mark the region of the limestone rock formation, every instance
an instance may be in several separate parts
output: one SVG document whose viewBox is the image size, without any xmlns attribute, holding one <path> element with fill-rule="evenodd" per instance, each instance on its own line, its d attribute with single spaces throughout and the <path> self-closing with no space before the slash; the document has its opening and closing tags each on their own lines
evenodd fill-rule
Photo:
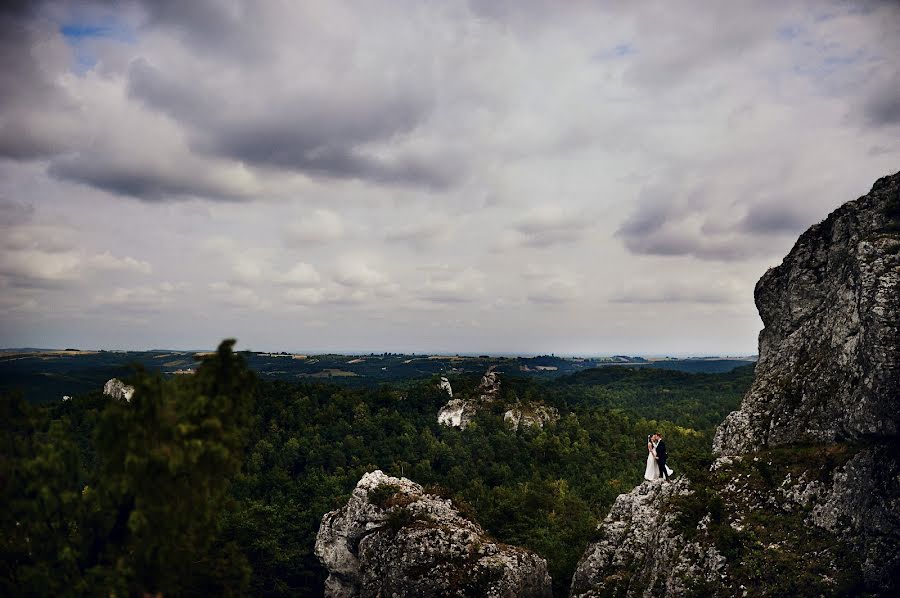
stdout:
<svg viewBox="0 0 900 598">
<path fill-rule="evenodd" d="M 501 398 L 501 382 L 499 374 L 491 366 L 484 375 L 474 393 L 474 398 L 452 398 L 438 411 L 438 424 L 465 429 L 478 412 L 500 402 Z M 521 426 L 535 426 L 542 427 L 548 423 L 557 421 L 560 417 L 557 409 L 538 402 L 520 402 L 516 400 L 507 406 L 503 416 L 505 421 L 516 430 Z M 449 395 L 453 397 L 448 380 L 446 386 Z M 440 388 L 444 388 L 445 378 L 441 378 Z"/>
<path fill-rule="evenodd" d="M 130 401 L 134 393 L 134 387 L 125 384 L 120 380 L 116 378 L 112 378 L 105 383 L 103 391 L 103 394 L 117 399 L 125 399 L 126 401 Z"/>
<path fill-rule="evenodd" d="M 328 597 L 365 597 L 388 596 L 400 597 L 436 596 L 551 597 L 551 582 L 545 560 L 526 550 L 498 543 L 487 536 L 480 526 L 462 516 L 449 499 L 425 492 L 421 486 L 405 478 L 389 477 L 379 470 L 363 475 L 345 506 L 324 516 L 316 540 L 315 553 L 329 572 L 325 592 Z"/>
<path fill-rule="evenodd" d="M 498 373 L 494 370 L 494 366 L 491 366 L 484 375 L 476 391 L 479 401 L 484 402 L 490 402 L 500 398 L 501 383 Z"/>
<path fill-rule="evenodd" d="M 764 447 L 803 442 L 823 442 L 873 436 L 895 436 L 900 428 L 900 173 L 877 180 L 869 194 L 845 204 L 803 234 L 780 266 L 770 269 L 757 284 L 754 297 L 764 326 L 759 338 L 759 356 L 755 380 L 739 411 L 730 414 L 716 434 L 713 450 L 720 454 L 739 454 Z"/>
<path fill-rule="evenodd" d="M 439 381 L 438 388 L 445 391 L 451 399 L 453 397 L 453 393 L 451 385 L 449 381 L 446 377 L 442 376 Z"/>
<path fill-rule="evenodd" d="M 514 430 L 518 430 L 520 426 L 527 427 L 542 427 L 546 424 L 558 421 L 560 416 L 557 409 L 540 403 L 528 403 L 524 404 L 518 404 L 504 412 L 504 419 Z"/>
<path fill-rule="evenodd" d="M 444 425 L 465 429 L 480 409 L 488 406 L 500 398 L 501 384 L 499 376 L 492 365 L 482 378 L 479 385 L 475 391 L 475 397 L 471 399 L 452 398 L 438 411 L 438 423 Z"/>
<path fill-rule="evenodd" d="M 850 595 L 868 592 L 895 596 L 900 589 L 900 350 L 900 173 L 878 180 L 868 195 L 847 203 L 802 235 L 781 265 L 768 271 L 756 285 L 755 299 L 765 327 L 759 338 L 759 356 L 754 383 L 737 411 L 729 415 L 717 431 L 712 449 L 721 456 L 703 478 L 669 484 L 645 483 L 618 499 L 580 562 L 572 584 L 572 596 L 783 595 Z"/>
<path fill-rule="evenodd" d="M 460 399 L 451 399 L 438 411 L 438 424 L 465 429 L 471 419 L 475 414 L 474 405 Z"/>
<path fill-rule="evenodd" d="M 697 541 L 687 541 L 673 526 L 677 513 L 658 508 L 673 498 L 691 493 L 687 480 L 681 479 L 671 484 L 658 480 L 644 482 L 629 493 L 619 496 L 601 526 L 602 538 L 589 546 L 579 563 L 572 581 L 571 596 L 583 598 L 598 596 L 635 596 L 646 595 L 645 588 L 661 588 L 651 594 L 656 598 L 684 595 L 691 580 L 698 579 L 710 583 L 718 582 L 725 560 L 714 546 L 705 546 Z"/>
<path fill-rule="evenodd" d="M 897 549 L 900 545 L 900 461 L 897 457 L 897 446 L 876 445 L 863 448 L 841 467 L 823 480 L 819 471 L 806 471 L 795 480 L 787 477 L 782 481 L 781 495 L 793 502 L 797 508 L 809 511 L 808 522 L 831 532 L 847 541 L 859 559 L 864 578 L 870 587 L 895 590 L 900 589 L 900 556 Z"/>
</svg>

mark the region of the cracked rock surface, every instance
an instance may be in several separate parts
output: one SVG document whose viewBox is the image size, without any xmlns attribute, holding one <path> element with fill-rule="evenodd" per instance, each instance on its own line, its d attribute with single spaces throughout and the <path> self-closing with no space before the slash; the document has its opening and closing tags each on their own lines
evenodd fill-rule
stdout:
<svg viewBox="0 0 900 598">
<path fill-rule="evenodd" d="M 315 553 L 329 573 L 324 594 L 330 597 L 369 597 L 466 596 L 546 598 L 551 597 L 551 581 L 545 560 L 527 550 L 499 543 L 489 537 L 479 525 L 460 514 L 449 499 L 426 493 L 421 486 L 405 478 L 390 477 L 378 470 L 362 476 L 345 507 L 324 515 L 316 540 Z"/>
<path fill-rule="evenodd" d="M 755 380 L 739 411 L 733 412 L 718 429 L 713 446 L 717 454 L 737 454 L 790 443 L 839 441 L 870 436 L 896 436 L 900 427 L 900 173 L 879 179 L 868 194 L 845 204 L 803 234 L 780 265 L 767 271 L 756 285 L 755 299 L 764 327 L 759 337 L 759 356 Z"/>
<path fill-rule="evenodd" d="M 580 560 L 572 581 L 571 596 L 582 598 L 606 596 L 647 596 L 660 597 L 684 595 L 688 591 L 687 582 L 692 579 L 702 579 L 709 582 L 717 581 L 725 561 L 714 546 L 704 545 L 697 541 L 689 541 L 672 526 L 677 513 L 660 508 L 674 497 L 691 495 L 690 483 L 684 479 L 669 483 L 658 480 L 644 482 L 629 493 L 620 495 L 600 527 L 601 538 L 590 545 Z"/>
</svg>

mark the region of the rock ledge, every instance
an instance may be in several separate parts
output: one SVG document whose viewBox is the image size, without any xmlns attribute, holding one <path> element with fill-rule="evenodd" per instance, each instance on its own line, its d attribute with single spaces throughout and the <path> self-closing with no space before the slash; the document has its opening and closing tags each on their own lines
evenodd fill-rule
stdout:
<svg viewBox="0 0 900 598">
<path fill-rule="evenodd" d="M 405 478 L 390 477 L 378 470 L 362 476 L 345 506 L 324 516 L 316 539 L 315 552 L 329 573 L 324 594 L 329 597 L 422 596 L 484 596 L 510 598 L 519 596 L 549 598 L 551 594 L 551 581 L 545 561 L 530 551 L 496 542 L 489 537 L 479 525 L 463 517 L 449 499 L 425 492 L 421 486 Z"/>
</svg>

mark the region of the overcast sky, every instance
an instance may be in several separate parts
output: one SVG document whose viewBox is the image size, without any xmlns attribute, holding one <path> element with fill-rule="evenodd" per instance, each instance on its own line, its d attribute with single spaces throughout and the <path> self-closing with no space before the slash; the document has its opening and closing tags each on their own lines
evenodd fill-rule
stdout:
<svg viewBox="0 0 900 598">
<path fill-rule="evenodd" d="M 876 178 L 900 170 L 900 5 L 894 2 L 762 1 L 545 2 L 533 0 L 303 2 L 149 0 L 145 2 L 3 2 L 0 36 L 0 347 L 206 348 L 229 336 L 252 350 L 485 352 L 591 354 L 753 354 L 761 324 L 753 303 L 753 286 L 767 268 L 778 264 L 801 232 L 844 202 L 866 193 Z"/>
</svg>

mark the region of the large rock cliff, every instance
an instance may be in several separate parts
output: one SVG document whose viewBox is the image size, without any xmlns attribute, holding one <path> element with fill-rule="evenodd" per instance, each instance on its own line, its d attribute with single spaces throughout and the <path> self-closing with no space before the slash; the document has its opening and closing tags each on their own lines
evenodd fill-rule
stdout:
<svg viewBox="0 0 900 598">
<path fill-rule="evenodd" d="M 496 542 L 486 535 L 480 526 L 461 515 L 450 500 L 427 492 L 419 485 L 405 478 L 389 477 L 379 470 L 363 475 L 345 506 L 324 516 L 316 540 L 315 553 L 329 572 L 325 593 L 329 597 L 373 597 L 466 596 L 544 598 L 551 596 L 551 581 L 545 561 L 530 551 Z"/>
<path fill-rule="evenodd" d="M 879 179 L 868 194 L 837 209 L 822 222 L 807 229 L 780 265 L 767 271 L 756 286 L 755 300 L 765 327 L 760 334 L 756 378 L 739 411 L 730 414 L 717 432 L 713 448 L 719 454 L 736 454 L 784 444 L 844 440 L 870 436 L 894 436 L 900 428 L 900 216 L 900 173 Z"/>
<path fill-rule="evenodd" d="M 900 584 L 900 331 L 900 173 L 878 180 L 868 195 L 847 203 L 802 235 L 781 265 L 768 271 L 756 285 L 755 299 L 765 327 L 760 336 L 755 380 L 739 410 L 730 414 L 716 432 L 713 449 L 720 456 L 709 471 L 675 483 L 647 482 L 619 498 L 578 565 L 572 584 L 572 596 L 676 596 L 693 594 L 721 596 L 897 594 Z"/>
</svg>

